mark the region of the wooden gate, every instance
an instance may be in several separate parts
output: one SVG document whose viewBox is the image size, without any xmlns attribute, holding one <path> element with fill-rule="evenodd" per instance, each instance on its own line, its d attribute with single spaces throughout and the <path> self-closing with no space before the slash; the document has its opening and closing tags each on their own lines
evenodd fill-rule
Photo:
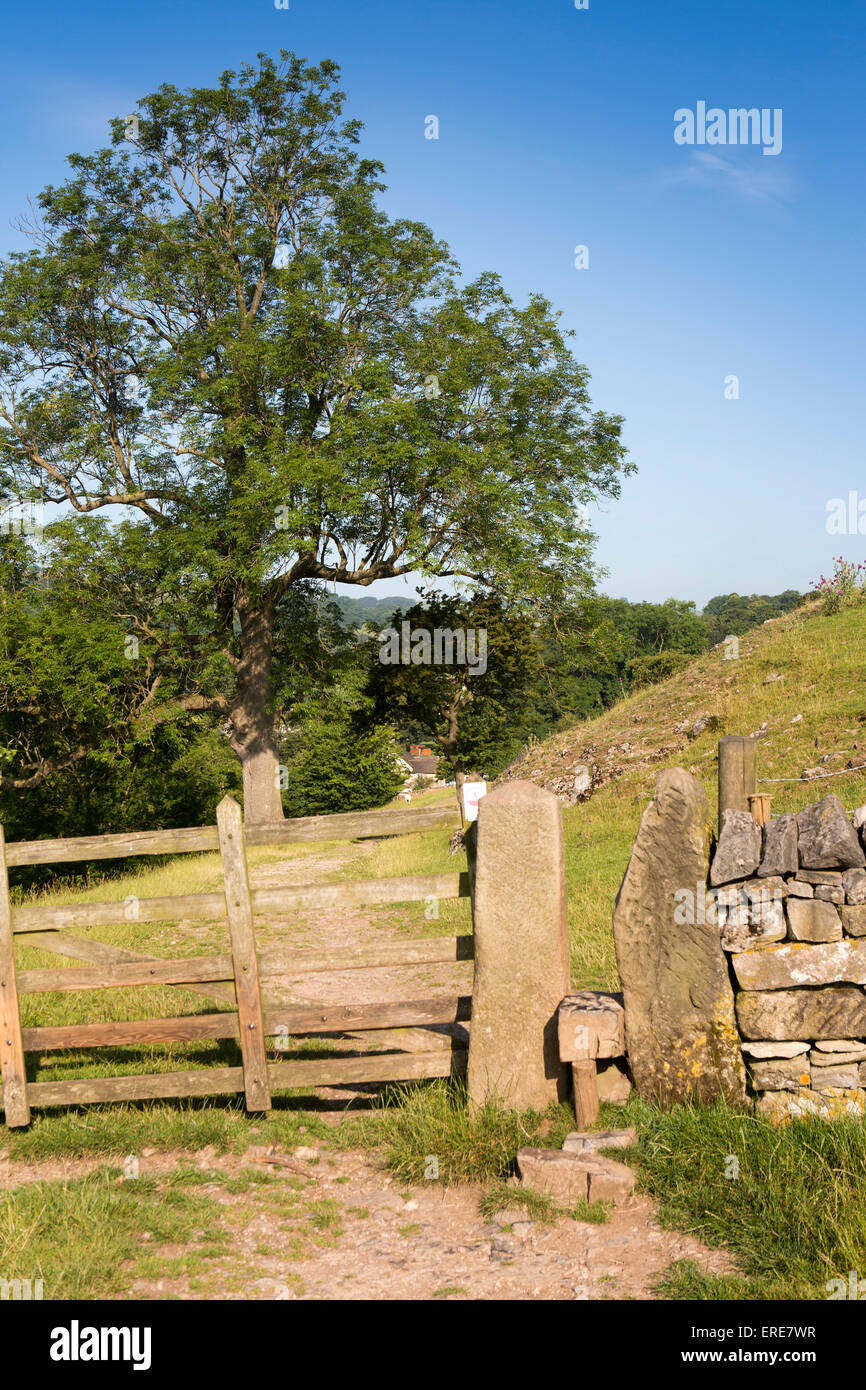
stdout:
<svg viewBox="0 0 866 1390">
<path fill-rule="evenodd" d="M 32 1107 L 244 1092 L 248 1111 L 268 1110 L 273 1090 L 443 1076 L 465 1069 L 467 1051 L 446 1034 L 422 1033 L 422 1050 L 400 1048 L 401 1034 L 393 1033 L 396 1050 L 372 1055 L 284 1061 L 269 1060 L 268 1037 L 347 1033 L 388 1045 L 388 1031 L 457 1024 L 470 1018 L 471 996 L 440 997 L 364 1005 L 286 1006 L 271 999 L 274 976 L 469 960 L 473 955 L 473 935 L 335 948 L 257 948 L 253 917 L 282 917 L 293 911 L 470 896 L 469 874 L 453 873 L 254 890 L 249 885 L 246 846 L 396 835 L 451 823 L 457 813 L 450 808 L 395 810 L 305 818 L 245 830 L 237 802 L 227 796 L 218 807 L 217 826 L 75 839 L 5 843 L 0 826 L 0 1063 L 6 1124 L 11 1127 L 27 1125 Z M 135 900 L 134 918 L 123 901 L 57 907 L 11 904 L 7 870 L 14 866 L 218 850 L 225 874 L 223 892 Z M 43 1082 L 26 1080 L 26 1054 L 64 1049 L 107 1047 L 234 1038 L 240 1045 L 241 1065 L 153 1074 Z M 198 1015 L 21 1028 L 19 995 L 37 992 L 95 990 L 158 984 L 177 986 L 231 1006 L 223 1011 Z M 227 922 L 230 950 L 225 954 L 176 958 L 145 955 L 74 935 L 74 928 L 119 924 L 129 920 L 166 926 L 189 920 Z M 37 947 L 83 963 L 74 967 L 15 971 L 14 942 Z"/>
</svg>

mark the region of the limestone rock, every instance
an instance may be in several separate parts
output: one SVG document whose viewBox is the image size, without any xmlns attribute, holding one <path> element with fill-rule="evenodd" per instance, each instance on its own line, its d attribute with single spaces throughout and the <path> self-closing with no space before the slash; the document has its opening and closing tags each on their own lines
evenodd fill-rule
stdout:
<svg viewBox="0 0 866 1390">
<path fill-rule="evenodd" d="M 718 843 L 710 871 L 710 885 L 716 886 L 747 878 L 754 873 L 760 864 L 762 841 L 761 827 L 747 811 L 725 810 Z"/>
<path fill-rule="evenodd" d="M 709 846 L 709 809 L 702 785 L 686 771 L 674 768 L 663 771 L 657 780 L 653 801 L 644 813 L 629 863 L 614 906 L 613 925 L 618 969 L 623 988 L 626 1042 L 630 1070 L 640 1096 L 668 1103 L 691 1096 L 706 1102 L 721 1096 L 734 1104 L 745 1099 L 745 1075 L 734 1018 L 733 993 L 717 927 L 705 922 L 677 923 L 676 893 L 685 885 L 705 883 Z"/>
<path fill-rule="evenodd" d="M 789 989 L 770 991 L 743 991 L 736 998 L 736 1013 L 740 1031 L 744 1039 L 772 1041 L 807 1038 L 816 1039 L 866 1036 L 866 997 L 862 989 L 847 985 L 835 985 L 816 989 Z"/>
<path fill-rule="evenodd" d="M 860 1088 L 833 1091 L 827 1094 L 820 1094 L 813 1090 L 804 1090 L 799 1093 L 783 1092 L 765 1092 L 757 1102 L 757 1113 L 770 1119 L 777 1124 L 789 1122 L 793 1119 L 816 1115 L 824 1119 L 833 1119 L 848 1116 L 858 1118 L 863 1116 L 866 1093 Z"/>
<path fill-rule="evenodd" d="M 747 1042 L 742 1044 L 742 1050 L 749 1057 L 762 1060 L 775 1059 L 794 1058 L 810 1051 L 810 1044 L 806 1041 L 791 1041 L 789 1042 Z"/>
<path fill-rule="evenodd" d="M 784 900 L 787 894 L 786 881 L 779 875 L 762 877 L 757 877 L 743 882 L 742 889 L 750 902 L 762 902 Z"/>
<path fill-rule="evenodd" d="M 750 1065 L 749 1072 L 750 1079 L 755 1090 L 796 1090 L 810 1086 L 811 1074 L 808 1058 L 796 1057 L 791 1059 L 778 1059 L 754 1062 Z"/>
<path fill-rule="evenodd" d="M 790 943 L 770 946 L 765 951 L 738 953 L 730 958 L 741 990 L 784 990 L 805 986 L 821 986 L 840 983 L 866 984 L 866 940 L 841 940 L 822 944 Z"/>
<path fill-rule="evenodd" d="M 857 834 L 850 822 L 840 799 L 833 793 L 797 814 L 800 864 L 807 869 L 853 868 L 866 866 L 866 857 Z"/>
<path fill-rule="evenodd" d="M 821 871 L 801 869 L 796 876 L 798 882 L 814 885 L 842 885 L 843 875 L 840 870 L 825 870 Z"/>
<path fill-rule="evenodd" d="M 628 1101 L 632 1088 L 632 1083 L 625 1069 L 624 1064 L 616 1061 L 597 1064 L 596 1084 L 598 1097 L 600 1102 L 616 1105 L 623 1105 Z"/>
<path fill-rule="evenodd" d="M 838 1088 L 855 1089 L 859 1086 L 860 1065 L 856 1063 L 817 1067 L 812 1070 L 812 1089 L 820 1093 L 834 1090 Z"/>
<path fill-rule="evenodd" d="M 866 905 L 866 869 L 849 869 L 843 876 L 842 883 L 847 903 L 854 905 Z"/>
<path fill-rule="evenodd" d="M 831 942 L 842 940 L 842 922 L 834 904 L 815 900 L 789 899 L 787 905 L 787 915 L 790 935 L 793 940 L 799 942 Z"/>
<path fill-rule="evenodd" d="M 581 1200 L 623 1202 L 633 1193 L 636 1181 L 634 1172 L 624 1164 L 597 1154 L 528 1148 L 521 1148 L 517 1154 L 517 1164 L 523 1186 L 548 1195 L 563 1207 L 574 1208 Z"/>
<path fill-rule="evenodd" d="M 821 901 L 826 901 L 835 904 L 841 904 L 845 902 L 845 893 L 841 885 L 826 885 L 823 884 L 815 886 L 814 898 Z"/>
<path fill-rule="evenodd" d="M 626 1201 L 632 1194 L 636 1185 L 636 1175 L 627 1165 L 599 1155 L 595 1156 L 588 1173 L 588 1201 L 610 1202 L 616 1205 Z"/>
<path fill-rule="evenodd" d="M 567 1136 L 562 1146 L 563 1151 L 594 1153 L 604 1149 L 623 1149 L 637 1145 L 638 1137 L 636 1129 L 628 1127 L 619 1129 L 595 1131 L 574 1131 Z"/>
<path fill-rule="evenodd" d="M 813 1049 L 810 1054 L 811 1065 L 819 1069 L 854 1064 L 858 1065 L 866 1059 L 866 1047 L 851 1044 L 845 1049 L 822 1051 L 817 1047 Z"/>
<path fill-rule="evenodd" d="M 787 935 L 787 925 L 780 904 L 776 917 L 767 924 L 758 926 L 737 924 L 726 924 L 721 933 L 721 945 L 724 952 L 741 952 L 755 949 L 760 946 L 784 940 Z"/>
<path fill-rule="evenodd" d="M 788 879 L 785 884 L 787 897 L 796 897 L 804 899 L 808 899 L 814 897 L 814 890 L 811 884 L 804 882 L 799 879 Z"/>
<path fill-rule="evenodd" d="M 797 816 L 791 812 L 771 819 L 765 827 L 763 855 L 757 871 L 759 877 L 792 873 L 796 873 L 799 865 L 798 854 L 798 839 Z"/>
<path fill-rule="evenodd" d="M 849 936 L 856 937 L 866 936 L 866 905 L 848 906 L 841 906 L 841 917 L 844 930 Z"/>
<path fill-rule="evenodd" d="M 866 1057 L 866 1043 L 857 1039 L 828 1039 L 815 1042 L 814 1049 L 819 1053 L 851 1053 L 862 1049 L 865 1059 Z"/>
</svg>

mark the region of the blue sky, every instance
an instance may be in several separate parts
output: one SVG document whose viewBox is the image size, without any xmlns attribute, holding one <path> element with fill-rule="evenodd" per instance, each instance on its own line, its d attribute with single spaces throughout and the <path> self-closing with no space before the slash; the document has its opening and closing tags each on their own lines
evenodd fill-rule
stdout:
<svg viewBox="0 0 866 1390">
<path fill-rule="evenodd" d="M 496 269 L 515 298 L 542 291 L 561 311 L 577 356 L 590 368 L 594 403 L 626 417 L 625 440 L 640 472 L 625 481 L 622 498 L 594 514 L 607 592 L 635 599 L 694 598 L 700 605 L 714 593 L 804 589 L 839 556 L 866 557 L 866 536 L 827 534 L 827 502 L 854 492 L 866 501 L 862 416 L 864 361 L 864 169 L 866 6 L 850 1 L 826 8 L 799 0 L 742 0 L 684 5 L 593 0 L 581 11 L 570 0 L 292 0 L 285 11 L 269 0 L 148 0 L 134 4 L 6 0 L 0 78 L 3 183 L 0 192 L 0 248 L 23 244 L 12 224 L 42 185 L 63 180 L 65 154 L 107 143 L 107 121 L 163 82 L 209 85 L 223 69 L 281 47 L 341 63 L 351 113 L 365 121 L 364 149 L 387 166 L 387 210 L 425 220 L 448 242 L 468 275 Z M 782 109 L 781 153 L 765 156 L 759 146 L 676 145 L 674 111 L 707 107 Z M 589 247 L 589 269 L 574 268 L 575 246 Z M 439 139 L 424 139 L 428 115 L 439 117 Z M 735 374 L 740 398 L 725 399 L 725 382 Z"/>
</svg>

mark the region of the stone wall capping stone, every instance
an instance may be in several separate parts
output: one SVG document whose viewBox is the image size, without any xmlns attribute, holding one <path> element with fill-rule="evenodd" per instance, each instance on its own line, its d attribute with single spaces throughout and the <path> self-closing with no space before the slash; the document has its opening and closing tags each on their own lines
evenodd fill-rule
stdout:
<svg viewBox="0 0 866 1390">
<path fill-rule="evenodd" d="M 757 871 L 759 877 L 790 873 L 796 873 L 799 863 L 797 818 L 795 814 L 787 813 L 770 819 L 765 828 L 764 835 L 763 855 Z"/>
<path fill-rule="evenodd" d="M 710 885 L 718 886 L 747 878 L 754 874 L 761 862 L 762 842 L 762 830 L 748 811 L 728 810 L 724 812 L 718 843 L 710 871 Z"/>
<path fill-rule="evenodd" d="M 849 820 L 843 804 L 836 794 L 829 794 L 820 801 L 797 813 L 799 858 L 801 867 L 812 870 L 857 868 L 866 866 L 866 858 L 856 830 Z"/>
</svg>

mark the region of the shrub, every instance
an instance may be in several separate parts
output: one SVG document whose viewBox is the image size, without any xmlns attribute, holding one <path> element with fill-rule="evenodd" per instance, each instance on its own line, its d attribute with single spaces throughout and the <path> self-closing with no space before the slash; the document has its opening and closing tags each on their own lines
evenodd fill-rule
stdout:
<svg viewBox="0 0 866 1390">
<path fill-rule="evenodd" d="M 307 730 L 302 749 L 288 767 L 288 788 L 284 798 L 285 811 L 291 816 L 305 816 L 375 808 L 389 802 L 402 787 L 404 776 L 397 766 L 393 732 L 385 725 L 361 732 L 347 721 L 315 724 Z"/>
</svg>

